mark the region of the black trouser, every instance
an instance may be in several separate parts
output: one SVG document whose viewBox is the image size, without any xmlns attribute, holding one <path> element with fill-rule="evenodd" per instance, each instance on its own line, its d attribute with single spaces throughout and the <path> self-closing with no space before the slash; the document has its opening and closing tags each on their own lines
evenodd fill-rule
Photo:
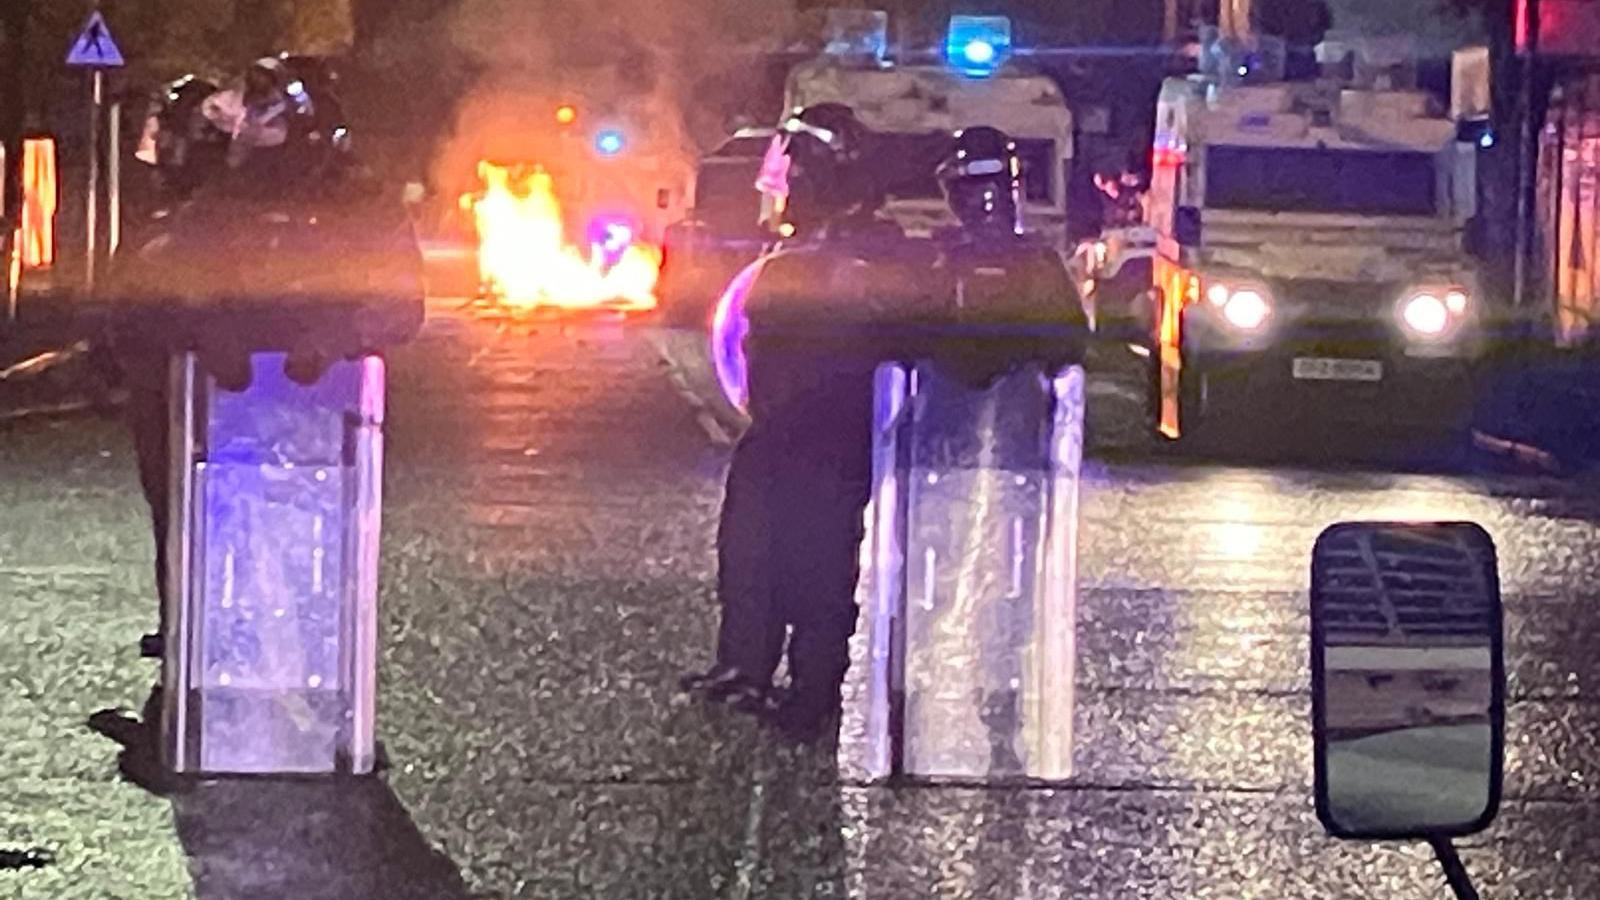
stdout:
<svg viewBox="0 0 1600 900">
<path fill-rule="evenodd" d="M 168 484 L 170 479 L 169 426 L 167 359 L 161 354 L 140 355 L 123 361 L 124 385 L 128 391 L 126 415 L 133 439 L 141 488 L 150 510 L 155 553 L 155 573 L 158 599 L 158 627 L 163 635 L 166 609 L 167 534 L 169 514 Z"/>
<path fill-rule="evenodd" d="M 835 377 L 805 379 L 803 402 L 765 403 L 758 393 L 772 379 L 772 368 L 751 360 L 752 425 L 735 450 L 728 474 L 718 537 L 719 565 L 718 592 L 723 611 L 716 658 L 760 683 L 769 683 L 787 645 L 790 675 L 795 692 L 819 699 L 835 697 L 848 667 L 848 641 L 856 625 L 855 591 L 864 510 L 870 495 L 871 445 L 871 375 L 858 370 Z"/>
<path fill-rule="evenodd" d="M 170 445 L 170 366 L 173 352 L 164 349 L 141 348 L 118 353 L 123 385 L 128 392 L 126 416 L 133 439 L 141 488 L 150 511 L 154 543 L 155 573 L 158 602 L 158 633 L 164 635 L 167 604 L 168 533 L 170 514 L 170 484 L 172 463 Z M 248 356 L 238 349 L 203 354 L 202 363 L 208 371 L 222 372 L 236 383 L 241 377 L 248 381 Z"/>
</svg>

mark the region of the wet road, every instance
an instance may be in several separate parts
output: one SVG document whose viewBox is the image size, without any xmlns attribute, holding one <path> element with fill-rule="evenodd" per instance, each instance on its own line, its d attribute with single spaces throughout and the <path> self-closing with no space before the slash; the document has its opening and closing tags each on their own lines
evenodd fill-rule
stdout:
<svg viewBox="0 0 1600 900">
<path fill-rule="evenodd" d="M 1344 844 L 1323 837 L 1312 811 L 1306 582 L 1310 545 L 1325 525 L 1346 518 L 1429 517 L 1480 521 L 1497 541 L 1505 589 L 1510 697 L 1506 801 L 1494 829 L 1465 843 L 1464 858 L 1485 897 L 1593 898 L 1600 890 L 1600 675 L 1600 495 L 1579 485 L 1514 475 L 1464 476 L 1176 463 L 1142 453 L 1119 423 L 1131 413 L 1126 385 L 1092 384 L 1090 426 L 1102 451 L 1087 466 L 1082 498 L 1075 777 L 1059 789 L 887 788 L 862 786 L 828 754 L 779 747 L 747 723 L 684 704 L 671 687 L 678 672 L 706 664 L 713 631 L 713 535 L 725 455 L 713 416 L 691 403 L 704 381 L 685 345 L 637 328 L 516 324 L 439 305 L 422 341 L 394 358 L 383 586 L 380 732 L 392 766 L 382 780 L 331 786 L 235 780 L 159 797 L 118 775 L 118 745 L 85 726 L 98 709 L 140 706 L 156 673 L 132 645 L 151 617 L 146 533 L 129 450 L 117 427 L 91 419 L 12 424 L 0 444 L 0 490 L 11 526 L 0 530 L 0 584 L 12 612 L 0 654 L 0 740 L 8 790 L 0 793 L 0 847 L 45 847 L 57 855 L 53 867 L 0 873 L 0 897 L 529 897 L 670 898 L 1445 897 L 1426 847 Z"/>
</svg>

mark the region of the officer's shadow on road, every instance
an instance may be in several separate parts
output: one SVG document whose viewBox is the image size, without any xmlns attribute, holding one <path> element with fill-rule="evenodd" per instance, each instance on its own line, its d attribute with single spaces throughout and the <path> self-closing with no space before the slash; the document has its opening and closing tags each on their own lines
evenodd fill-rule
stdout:
<svg viewBox="0 0 1600 900">
<path fill-rule="evenodd" d="M 731 712 L 710 711 L 721 739 L 708 749 L 698 778 L 674 791 L 660 875 L 667 896 L 704 897 L 710 900 L 742 900 L 759 897 L 849 897 L 848 847 L 844 835 L 847 817 L 832 746 L 799 747 L 785 744 Z"/>
<path fill-rule="evenodd" d="M 294 897 L 300 900 L 386 900 L 471 898 L 455 863 L 429 846 L 396 796 L 380 777 L 280 778 L 232 778 L 206 781 L 180 780 L 164 773 L 158 760 L 156 723 L 160 707 L 159 688 L 146 702 L 140 718 L 121 710 L 104 710 L 89 717 L 90 728 L 120 744 L 119 769 L 125 779 L 171 801 L 178 835 L 187 854 L 196 897 L 202 900 L 266 897 Z"/>
</svg>

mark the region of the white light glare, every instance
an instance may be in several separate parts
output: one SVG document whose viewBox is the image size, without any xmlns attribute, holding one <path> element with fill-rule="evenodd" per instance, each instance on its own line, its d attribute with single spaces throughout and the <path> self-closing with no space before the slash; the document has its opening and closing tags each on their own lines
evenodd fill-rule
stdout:
<svg viewBox="0 0 1600 900">
<path fill-rule="evenodd" d="M 996 53 L 994 45 L 988 41 L 981 39 L 973 39 L 967 43 L 963 49 L 963 54 L 967 61 L 976 65 L 986 65 L 994 61 Z"/>
<path fill-rule="evenodd" d="M 1449 313 L 1445 303 L 1432 294 L 1424 293 L 1414 296 L 1406 301 L 1402 314 L 1406 325 L 1419 335 L 1436 336 L 1444 332 L 1449 323 Z"/>
<path fill-rule="evenodd" d="M 1270 313 L 1270 307 L 1266 300 L 1259 292 L 1252 290 L 1241 290 L 1232 294 L 1222 309 L 1224 314 L 1229 323 L 1242 330 L 1250 331 L 1259 328 L 1266 320 Z"/>
</svg>

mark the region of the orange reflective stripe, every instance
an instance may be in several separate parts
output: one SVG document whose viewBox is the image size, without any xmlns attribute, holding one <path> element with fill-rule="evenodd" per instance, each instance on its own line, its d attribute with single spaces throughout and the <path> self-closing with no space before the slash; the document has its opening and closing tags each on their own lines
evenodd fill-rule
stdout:
<svg viewBox="0 0 1600 900">
<path fill-rule="evenodd" d="M 25 141 L 23 156 L 23 207 L 20 228 L 21 264 L 29 268 L 45 268 L 54 263 L 54 217 L 56 212 L 58 196 L 55 142 L 50 138 L 35 138 Z"/>
</svg>

